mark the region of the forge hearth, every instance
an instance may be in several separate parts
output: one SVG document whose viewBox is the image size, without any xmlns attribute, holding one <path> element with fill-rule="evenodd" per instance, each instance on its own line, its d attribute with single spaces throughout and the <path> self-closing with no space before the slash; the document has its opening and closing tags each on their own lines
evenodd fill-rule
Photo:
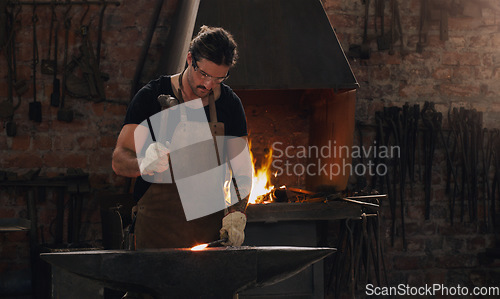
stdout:
<svg viewBox="0 0 500 299">
<path fill-rule="evenodd" d="M 359 86 L 339 41 L 320 0 L 225 0 L 195 1 L 185 0 L 179 7 L 172 27 L 163 61 L 158 62 L 158 71 L 172 73 L 180 72 L 184 67 L 184 57 L 189 45 L 189 39 L 185 35 L 194 35 L 202 25 L 223 27 L 232 33 L 239 45 L 239 61 L 231 70 L 227 83 L 242 100 L 248 119 L 249 136 L 256 148 L 262 152 L 274 142 L 281 142 L 285 145 L 322 146 L 334 141 L 340 146 L 352 146 L 355 121 L 354 117 L 356 94 L 356 90 Z M 326 187 L 344 190 L 347 184 L 348 175 L 318 176 L 294 176 L 286 178 L 282 183 L 291 186 L 299 186 L 311 189 Z M 348 156 L 346 159 L 332 158 L 323 162 L 330 164 L 350 163 Z"/>
<path fill-rule="evenodd" d="M 331 165 L 344 169 L 344 165 L 351 164 L 352 160 L 350 156 L 343 156 L 334 154 L 317 156 L 309 155 L 302 157 L 296 154 L 299 148 L 328 148 L 333 151 L 342 147 L 352 148 L 354 135 L 356 90 L 315 89 L 317 90 L 302 89 L 304 90 L 235 90 L 242 101 L 246 112 L 252 152 L 259 162 L 271 150 L 276 149 L 273 153 L 273 162 L 271 172 L 277 175 L 273 184 L 277 187 L 284 185 L 288 187 L 298 187 L 313 191 L 323 189 L 341 191 L 346 189 L 350 173 L 340 172 L 331 174 L 329 170 Z M 316 172 L 311 175 L 304 171 L 287 173 L 284 163 L 290 163 L 292 171 L 297 164 L 303 171 L 310 165 L 315 165 Z M 328 173 L 317 171 L 319 158 L 322 165 L 327 165 Z"/>
</svg>

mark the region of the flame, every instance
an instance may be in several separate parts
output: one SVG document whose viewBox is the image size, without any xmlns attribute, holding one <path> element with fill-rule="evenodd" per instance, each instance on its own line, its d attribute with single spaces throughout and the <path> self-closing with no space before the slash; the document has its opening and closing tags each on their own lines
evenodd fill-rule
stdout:
<svg viewBox="0 0 500 299">
<path fill-rule="evenodd" d="M 192 247 L 191 250 L 194 251 L 199 251 L 203 250 L 208 247 L 209 244 L 207 243 L 203 244 L 202 244 Z"/>
<path fill-rule="evenodd" d="M 230 180 L 226 180 L 224 183 L 224 188 L 223 186 L 224 194 L 224 198 L 226 207 L 228 207 L 232 205 L 231 202 L 231 182 Z"/>
<path fill-rule="evenodd" d="M 271 180 L 272 148 L 270 148 L 269 153 L 265 156 L 259 169 L 256 169 L 256 158 L 253 156 L 251 142 L 250 139 L 248 143 L 250 151 L 250 155 L 253 163 L 252 188 L 249 199 L 249 204 L 256 204 L 258 197 L 267 194 L 275 187 L 271 184 Z"/>
</svg>

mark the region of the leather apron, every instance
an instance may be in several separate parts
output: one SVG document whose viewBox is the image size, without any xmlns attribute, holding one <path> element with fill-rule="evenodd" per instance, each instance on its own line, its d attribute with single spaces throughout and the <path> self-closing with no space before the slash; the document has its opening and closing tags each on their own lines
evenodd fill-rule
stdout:
<svg viewBox="0 0 500 299">
<path fill-rule="evenodd" d="M 207 216 L 187 221 L 185 215 L 177 187 L 175 183 L 165 184 L 152 183 L 137 205 L 137 216 L 135 225 L 136 245 L 136 249 L 155 248 L 189 248 L 193 246 L 218 240 L 221 237 L 219 232 L 224 214 L 223 210 Z M 210 144 L 206 142 L 200 146 L 211 146 L 212 153 L 214 145 L 216 148 L 215 136 L 224 136 L 224 123 L 217 122 L 215 103 L 213 92 L 209 97 L 210 120 L 209 125 L 215 143 Z M 181 121 L 177 127 L 172 138 L 173 141 L 177 132 L 188 129 L 190 133 L 191 131 L 200 125 L 186 120 L 181 117 Z M 186 163 L 194 157 L 186 157 Z"/>
</svg>

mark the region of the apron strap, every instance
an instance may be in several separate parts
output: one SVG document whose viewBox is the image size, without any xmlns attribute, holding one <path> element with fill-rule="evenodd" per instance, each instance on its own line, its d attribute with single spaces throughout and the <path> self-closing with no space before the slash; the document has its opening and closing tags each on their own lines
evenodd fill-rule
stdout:
<svg viewBox="0 0 500 299">
<path fill-rule="evenodd" d="M 181 74 L 180 74 L 178 79 L 179 83 L 179 87 L 177 91 L 180 103 L 184 103 L 184 100 L 182 94 L 182 90 L 183 86 L 182 81 L 183 75 L 186 70 L 185 68 Z M 180 118 L 181 122 L 183 121 L 187 121 L 187 117 L 185 107 L 182 105 L 180 105 Z"/>
<path fill-rule="evenodd" d="M 216 123 L 218 122 L 217 118 L 215 102 L 213 90 L 209 95 L 209 104 L 210 122 L 212 123 Z"/>
<path fill-rule="evenodd" d="M 182 89 L 183 87 L 182 80 L 184 73 L 187 70 L 185 69 L 184 69 L 179 76 L 178 80 L 179 88 L 177 90 L 178 95 L 180 104 L 181 103 L 184 103 L 184 100 L 182 94 Z"/>
</svg>

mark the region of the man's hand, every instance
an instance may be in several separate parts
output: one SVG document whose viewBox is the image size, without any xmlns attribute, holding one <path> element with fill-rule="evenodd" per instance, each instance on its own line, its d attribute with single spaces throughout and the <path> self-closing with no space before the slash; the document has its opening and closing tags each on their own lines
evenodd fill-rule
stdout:
<svg viewBox="0 0 500 299">
<path fill-rule="evenodd" d="M 169 167 L 169 159 L 168 159 L 170 151 L 166 146 L 159 142 L 155 142 L 150 144 L 146 151 L 146 155 L 145 156 L 140 163 L 139 167 L 142 175 L 153 175 L 156 173 L 160 173 L 166 171 Z"/>
<path fill-rule="evenodd" d="M 246 215 L 240 212 L 233 212 L 226 215 L 222 220 L 222 227 L 220 231 L 220 235 L 221 239 L 227 238 L 229 240 L 226 242 L 221 243 L 226 246 L 239 246 L 243 243 L 245 236 L 244 231 L 246 224 Z"/>
</svg>

